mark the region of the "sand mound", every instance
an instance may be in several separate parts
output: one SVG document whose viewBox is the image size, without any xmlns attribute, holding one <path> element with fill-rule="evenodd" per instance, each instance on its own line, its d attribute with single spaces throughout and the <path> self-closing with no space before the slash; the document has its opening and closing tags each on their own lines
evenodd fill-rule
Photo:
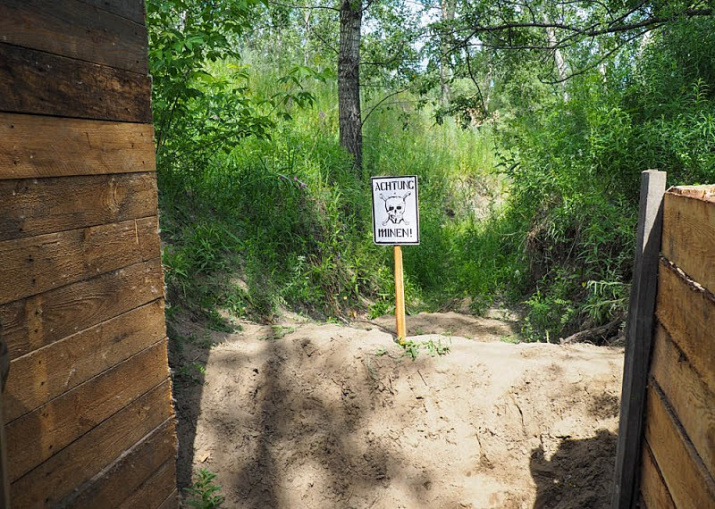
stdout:
<svg viewBox="0 0 715 509">
<path fill-rule="evenodd" d="M 191 466 L 215 471 L 228 507 L 265 509 L 270 508 L 596 508 L 609 506 L 615 448 L 623 354 L 622 349 L 580 345 L 510 344 L 499 341 L 506 330 L 495 320 L 475 325 L 471 318 L 450 313 L 454 333 L 468 321 L 478 340 L 424 334 L 410 340 L 451 347 L 445 356 L 432 356 L 424 348 L 413 362 L 382 328 L 352 328 L 308 323 L 269 327 L 246 324 L 243 334 L 212 334 L 209 339 L 217 344 L 193 360 L 206 365 L 204 384 L 177 388 L 177 408 L 180 420 L 180 481 L 187 482 Z M 449 316 L 431 320 L 449 328 Z"/>
</svg>

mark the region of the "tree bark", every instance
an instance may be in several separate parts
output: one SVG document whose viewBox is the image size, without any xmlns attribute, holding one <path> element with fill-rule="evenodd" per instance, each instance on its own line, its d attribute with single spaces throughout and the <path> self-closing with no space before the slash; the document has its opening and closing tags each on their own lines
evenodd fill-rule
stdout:
<svg viewBox="0 0 715 509">
<path fill-rule="evenodd" d="M 362 124 L 360 98 L 360 81 L 359 76 L 362 6 L 361 0 L 342 0 L 340 11 L 340 40 L 338 60 L 338 86 L 340 143 L 354 158 L 354 167 L 357 173 L 362 173 Z"/>
<path fill-rule="evenodd" d="M 449 82 L 450 77 L 450 72 L 447 60 L 450 47 L 450 42 L 447 35 L 443 34 L 440 37 L 440 63 L 441 107 L 448 108 L 451 97 L 451 92 Z M 450 22 L 454 20 L 456 4 L 455 0 L 441 0 L 441 21 Z"/>
</svg>

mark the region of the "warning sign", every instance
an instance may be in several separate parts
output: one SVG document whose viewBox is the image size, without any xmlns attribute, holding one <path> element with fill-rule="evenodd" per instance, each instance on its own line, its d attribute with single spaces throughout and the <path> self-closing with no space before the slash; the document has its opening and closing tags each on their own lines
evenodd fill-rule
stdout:
<svg viewBox="0 0 715 509">
<path fill-rule="evenodd" d="M 374 243 L 384 245 L 419 245 L 418 181 L 416 176 L 395 176 L 393 177 L 372 177 L 373 227 Z"/>
</svg>

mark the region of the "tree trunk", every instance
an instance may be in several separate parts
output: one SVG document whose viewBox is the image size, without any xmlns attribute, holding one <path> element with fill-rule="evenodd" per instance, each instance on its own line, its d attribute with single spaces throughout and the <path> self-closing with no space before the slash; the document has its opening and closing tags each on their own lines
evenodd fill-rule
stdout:
<svg viewBox="0 0 715 509">
<path fill-rule="evenodd" d="M 450 50 L 450 42 L 447 35 L 443 34 L 440 37 L 440 74 L 441 96 L 441 107 L 446 108 L 449 106 L 451 93 L 449 82 L 450 78 L 450 73 L 447 61 L 447 56 Z M 448 22 L 454 21 L 456 2 L 453 0 L 441 0 L 441 20 Z"/>
<path fill-rule="evenodd" d="M 563 98 L 564 102 L 568 102 L 569 98 L 568 93 L 566 90 L 565 82 L 567 78 L 566 69 L 566 63 L 562 53 L 557 45 L 558 42 L 556 37 L 555 28 L 546 28 L 549 46 L 554 48 L 554 55 L 556 67 L 558 73 L 560 86 L 562 90 Z M 549 23 L 548 18 L 544 14 L 544 22 L 548 24 Z"/>
<path fill-rule="evenodd" d="M 359 71 L 362 12 L 361 0 L 342 0 L 340 11 L 340 40 L 338 60 L 338 86 L 340 142 L 354 158 L 354 168 L 359 175 L 362 171 L 362 121 L 361 116 Z"/>
</svg>

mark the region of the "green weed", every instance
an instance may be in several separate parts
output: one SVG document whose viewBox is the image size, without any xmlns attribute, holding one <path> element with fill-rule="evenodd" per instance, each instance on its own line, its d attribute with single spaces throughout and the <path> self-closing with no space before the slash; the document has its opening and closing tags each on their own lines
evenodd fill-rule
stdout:
<svg viewBox="0 0 715 509">
<path fill-rule="evenodd" d="M 417 342 L 413 340 L 407 340 L 401 345 L 403 349 L 403 356 L 410 357 L 413 361 L 418 357 L 420 350 L 426 350 L 432 357 L 437 356 L 443 356 L 450 352 L 450 346 L 446 344 L 443 344 L 441 340 L 434 341 L 433 339 L 428 339 L 428 340 Z"/>
<path fill-rule="evenodd" d="M 215 509 L 221 507 L 225 499 L 220 493 L 222 487 L 214 483 L 216 476 L 217 475 L 202 467 L 196 474 L 196 479 L 192 485 L 184 490 L 191 496 L 186 503 L 191 507 L 198 509 Z"/>
<path fill-rule="evenodd" d="M 287 335 L 292 334 L 297 329 L 294 327 L 290 327 L 278 325 L 271 326 L 272 333 L 269 339 L 276 340 L 281 339 Z"/>
</svg>

